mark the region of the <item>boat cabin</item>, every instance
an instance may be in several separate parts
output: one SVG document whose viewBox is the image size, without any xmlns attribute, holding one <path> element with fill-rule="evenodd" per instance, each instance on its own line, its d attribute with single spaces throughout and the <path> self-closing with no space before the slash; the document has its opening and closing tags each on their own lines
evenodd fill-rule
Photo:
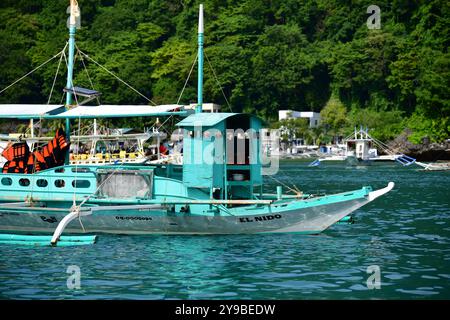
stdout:
<svg viewBox="0 0 450 320">
<path fill-rule="evenodd" d="M 253 115 L 233 113 L 196 113 L 185 118 L 176 125 L 184 130 L 183 153 L 183 182 L 189 188 L 201 189 L 210 193 L 210 198 L 219 199 L 250 199 L 257 188 L 261 193 L 262 183 L 259 135 L 262 124 L 261 120 Z"/>
</svg>

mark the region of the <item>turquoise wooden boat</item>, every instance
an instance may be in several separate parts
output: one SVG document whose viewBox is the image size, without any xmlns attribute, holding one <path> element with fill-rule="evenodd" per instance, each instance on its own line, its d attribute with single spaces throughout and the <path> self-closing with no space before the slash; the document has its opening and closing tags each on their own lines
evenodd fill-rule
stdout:
<svg viewBox="0 0 450 320">
<path fill-rule="evenodd" d="M 0 106 L 0 114 L 6 118 L 35 119 L 66 119 L 66 133 L 70 132 L 70 119 L 87 119 L 105 117 L 129 117 L 138 115 L 148 117 L 178 116 L 183 118 L 177 125 L 184 131 L 183 164 L 147 165 L 124 164 L 96 166 L 69 165 L 66 156 L 66 164 L 32 173 L 0 173 L 0 231 L 9 233 L 53 235 L 45 238 L 4 236 L 0 239 L 4 242 L 18 243 L 23 242 L 38 243 L 77 242 L 77 238 L 65 238 L 60 234 L 94 234 L 98 233 L 121 234 L 233 234 L 280 233 L 318 234 L 395 187 L 392 181 L 385 188 L 374 190 L 366 185 L 360 189 L 326 196 L 316 196 L 309 194 L 288 195 L 282 193 L 281 185 L 271 194 L 263 193 L 263 175 L 268 166 L 263 157 L 258 134 L 264 123 L 254 115 L 234 113 L 202 113 L 203 51 L 203 10 L 201 5 L 200 10 L 198 41 L 198 62 L 199 66 L 198 89 L 198 103 L 195 113 L 188 114 L 181 105 L 155 106 L 127 106 L 126 109 L 97 106 L 73 106 L 69 89 L 65 106 Z M 70 25 L 68 88 L 72 88 L 73 52 L 76 23 Z M 79 243 L 93 242 L 93 238 L 79 239 Z"/>
</svg>

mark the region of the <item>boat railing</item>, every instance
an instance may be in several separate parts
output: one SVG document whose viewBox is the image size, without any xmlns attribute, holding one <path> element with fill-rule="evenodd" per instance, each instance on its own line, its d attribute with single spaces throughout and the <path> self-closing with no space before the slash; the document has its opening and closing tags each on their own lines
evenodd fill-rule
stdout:
<svg viewBox="0 0 450 320">
<path fill-rule="evenodd" d="M 121 151 L 118 153 L 97 153 L 93 156 L 92 156 L 88 154 L 74 154 L 72 153 L 70 157 L 72 161 L 73 160 L 77 161 L 84 160 L 93 160 L 91 159 L 100 160 L 122 159 L 134 159 L 142 157 L 145 155 L 141 152 L 131 152 Z"/>
</svg>

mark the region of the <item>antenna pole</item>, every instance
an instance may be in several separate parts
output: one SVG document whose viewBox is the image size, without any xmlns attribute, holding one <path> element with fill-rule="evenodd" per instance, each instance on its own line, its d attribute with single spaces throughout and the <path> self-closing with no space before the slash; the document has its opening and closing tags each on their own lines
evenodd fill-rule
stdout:
<svg viewBox="0 0 450 320">
<path fill-rule="evenodd" d="M 68 66 L 67 79 L 66 88 L 68 89 L 72 89 L 73 85 L 73 74 L 74 58 L 75 36 L 76 31 L 76 27 L 71 25 L 69 31 L 69 49 Z M 66 96 L 66 106 L 67 110 L 68 108 L 72 103 L 72 93 L 67 91 Z"/>
<path fill-rule="evenodd" d="M 77 19 L 79 19 L 80 13 L 77 1 L 75 0 L 70 0 L 70 6 L 69 8 L 70 12 L 70 16 L 68 21 L 69 35 L 69 53 L 67 71 L 67 78 L 66 89 L 73 89 L 73 72 L 74 62 L 75 40 L 75 36 L 77 24 Z M 72 103 L 72 93 L 68 91 L 66 93 L 66 102 L 65 109 L 69 111 L 69 108 Z M 70 120 L 66 117 L 65 124 L 65 129 L 68 141 L 70 141 Z M 70 162 L 70 151 L 67 151 L 65 159 L 65 163 L 67 166 Z"/>
<path fill-rule="evenodd" d="M 203 37 L 204 29 L 203 8 L 203 4 L 200 4 L 199 13 L 198 36 L 198 101 L 197 106 L 195 110 L 196 113 L 201 113 L 202 111 L 203 99 Z"/>
</svg>

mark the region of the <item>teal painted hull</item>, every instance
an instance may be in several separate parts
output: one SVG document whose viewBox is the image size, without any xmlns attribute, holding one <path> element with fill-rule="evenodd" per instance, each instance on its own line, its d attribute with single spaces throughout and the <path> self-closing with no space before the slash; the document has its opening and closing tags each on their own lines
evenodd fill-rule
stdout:
<svg viewBox="0 0 450 320">
<path fill-rule="evenodd" d="M 202 214 L 169 212 L 161 207 L 155 207 L 136 209 L 127 209 L 127 206 L 114 206 L 114 209 L 103 208 L 81 218 L 82 225 L 78 219 L 73 220 L 66 228 L 64 232 L 73 234 L 86 233 L 141 234 L 230 234 L 273 233 L 293 233 L 316 234 L 321 232 L 359 208 L 368 202 L 367 197 L 363 196 L 351 200 L 322 203 L 316 199 L 317 205 L 311 204 L 307 206 L 305 202 L 298 200 L 276 206 L 247 206 L 230 209 L 220 209 L 207 215 Z M 0 231 L 15 232 L 28 232 L 53 233 L 56 227 L 66 214 L 64 211 L 56 212 L 48 212 L 36 211 L 31 208 L 25 208 L 12 211 L 0 209 Z"/>
<path fill-rule="evenodd" d="M 0 244 L 8 244 L 30 246 L 52 246 L 51 241 L 52 236 L 32 235 L 10 234 L 0 234 Z M 93 244 L 97 241 L 97 236 L 61 236 L 57 243 L 57 246 L 67 246 L 88 245 Z"/>
<path fill-rule="evenodd" d="M 241 234 L 264 233 L 293 233 L 318 234 L 364 205 L 392 189 L 393 183 L 385 188 L 375 191 L 368 187 L 353 191 L 332 195 L 309 198 L 275 197 L 263 196 L 258 200 L 211 200 L 210 195 L 199 189 L 188 188 L 184 182 L 170 177 L 156 176 L 157 168 L 137 166 L 121 169 L 132 178 L 127 185 L 122 184 L 124 180 L 113 180 L 110 185 L 96 193 L 102 171 L 109 169 L 91 167 L 82 172 L 72 173 L 76 167 L 65 166 L 63 171 L 56 169 L 31 175 L 15 174 L 3 174 L 10 184 L 3 187 L 0 194 L 0 232 L 42 233 L 53 234 L 66 216 L 63 226 L 64 234 L 97 233 L 124 234 Z M 82 216 L 70 212 L 73 205 L 74 194 L 77 205 L 83 204 L 78 208 Z M 42 188 L 36 185 L 41 178 L 48 182 L 48 187 Z M 54 187 L 60 179 L 66 181 L 63 188 Z M 20 185 L 21 179 L 29 179 L 30 183 L 24 186 Z M 30 198 L 34 199 L 32 203 L 25 201 Z M 81 189 L 76 186 L 86 187 Z"/>
<path fill-rule="evenodd" d="M 44 247 L 51 247 L 53 246 L 50 242 L 42 241 L 28 241 L 10 240 L 12 241 L 4 240 L 0 240 L 0 244 L 12 245 L 23 246 Z M 90 241 L 85 241 L 81 242 L 81 241 L 76 242 L 70 241 L 58 241 L 57 245 L 54 246 L 62 247 L 70 246 L 91 245 L 95 243 L 96 242 Z"/>
<path fill-rule="evenodd" d="M 71 92 L 66 89 L 66 112 L 39 114 L 39 119 L 65 119 L 67 135 L 70 133 L 70 119 L 130 117 L 139 114 L 146 116 L 170 116 L 181 113 L 187 117 L 176 125 L 183 130 L 183 165 L 132 165 L 128 164 L 80 166 L 69 166 L 69 152 L 65 156 L 65 165 L 57 167 L 56 151 L 51 153 L 49 145 L 41 167 L 35 160 L 32 166 L 22 147 L 9 156 L 10 162 L 0 175 L 0 231 L 53 234 L 51 242 L 56 243 L 62 233 L 165 234 L 217 234 L 294 233 L 316 234 L 321 232 L 359 208 L 392 189 L 393 184 L 381 190 L 375 191 L 368 187 L 358 190 L 335 195 L 311 198 L 300 195 L 295 199 L 282 196 L 281 186 L 277 187 L 276 198 L 263 197 L 263 176 L 277 173 L 278 159 L 262 157 L 262 137 L 263 121 L 254 115 L 233 113 L 202 113 L 203 61 L 203 7 L 200 5 L 198 39 L 198 101 L 195 114 L 189 115 L 183 106 L 177 104 L 175 109 L 164 106 L 157 112 L 146 110 L 127 112 L 120 107 L 110 112 L 101 107 L 89 107 L 87 112 L 82 105 L 85 100 L 72 108 L 73 101 Z M 78 5 L 74 1 L 71 5 L 67 89 L 75 89 L 72 82 L 75 45 L 75 35 L 79 13 Z M 32 118 L 36 116 L 30 105 L 29 110 L 3 112 L 8 118 Z M 46 238 L 7 237 L 0 241 L 40 243 L 48 243 Z"/>
</svg>

